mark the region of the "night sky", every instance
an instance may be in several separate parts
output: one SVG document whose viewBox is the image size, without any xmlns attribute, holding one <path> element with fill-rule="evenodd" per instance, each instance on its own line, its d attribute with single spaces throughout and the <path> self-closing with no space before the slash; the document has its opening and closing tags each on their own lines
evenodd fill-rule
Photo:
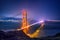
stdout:
<svg viewBox="0 0 60 40">
<path fill-rule="evenodd" d="M 39 20 L 44 19 L 44 20 L 48 19 L 53 20 L 59 20 L 60 18 L 60 1 L 58 0 L 0 0 L 0 17 L 14 17 L 21 18 L 21 14 L 23 9 L 26 9 L 29 17 L 27 18 L 33 18 L 31 19 Z"/>
</svg>

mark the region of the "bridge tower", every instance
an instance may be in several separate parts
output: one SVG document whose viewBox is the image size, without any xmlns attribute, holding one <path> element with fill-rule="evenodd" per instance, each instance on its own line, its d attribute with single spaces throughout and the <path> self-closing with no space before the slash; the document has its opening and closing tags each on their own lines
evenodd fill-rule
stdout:
<svg viewBox="0 0 60 40">
<path fill-rule="evenodd" d="M 28 28 L 29 23 L 28 25 L 27 15 L 27 11 L 24 9 L 22 12 L 22 27 L 20 28 L 26 28 L 24 29 L 23 30 L 24 33 L 28 33 L 29 27 Z"/>
</svg>

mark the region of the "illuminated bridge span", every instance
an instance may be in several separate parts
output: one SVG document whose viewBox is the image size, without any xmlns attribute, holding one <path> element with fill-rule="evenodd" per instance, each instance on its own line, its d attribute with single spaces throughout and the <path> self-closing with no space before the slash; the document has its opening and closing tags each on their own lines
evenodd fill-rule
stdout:
<svg viewBox="0 0 60 40">
<path fill-rule="evenodd" d="M 23 10 L 22 15 L 22 25 L 21 29 L 16 29 L 18 30 L 22 30 L 25 34 L 31 38 L 36 38 L 39 34 L 40 30 L 41 32 L 40 28 L 42 29 L 44 25 L 44 22 L 42 21 L 34 23 L 35 24 L 29 25 L 27 18 L 27 11 L 25 10 Z M 31 34 L 30 32 L 29 34 L 30 26 L 34 25 L 38 23 L 40 23 L 41 22 L 41 27 L 36 30 L 35 32 Z"/>
</svg>

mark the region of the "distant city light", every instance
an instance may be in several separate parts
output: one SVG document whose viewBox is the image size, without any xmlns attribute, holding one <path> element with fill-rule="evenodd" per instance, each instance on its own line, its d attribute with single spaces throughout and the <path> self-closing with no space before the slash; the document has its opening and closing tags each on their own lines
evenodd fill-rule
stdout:
<svg viewBox="0 0 60 40">
<path fill-rule="evenodd" d="M 39 23 L 44 23 L 44 20 L 40 20 Z"/>
</svg>

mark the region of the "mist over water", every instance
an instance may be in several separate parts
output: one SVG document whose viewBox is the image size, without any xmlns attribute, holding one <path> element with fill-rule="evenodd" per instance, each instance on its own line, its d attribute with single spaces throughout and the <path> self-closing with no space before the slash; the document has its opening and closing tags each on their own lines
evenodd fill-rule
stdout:
<svg viewBox="0 0 60 40">
<path fill-rule="evenodd" d="M 60 33 L 60 22 L 45 22 L 45 24 L 43 30 L 41 30 L 41 32 L 40 32 L 38 37 L 42 37 L 42 36 L 52 36 L 52 35 L 55 35 L 56 33 Z M 5 30 L 5 29 L 15 29 L 21 27 L 21 22 L 2 22 L 0 21 L 0 30 Z M 34 25 L 31 27 L 32 29 L 30 31 L 33 32 L 38 28 L 40 27 L 40 24 L 36 24 L 36 25 Z M 34 20 L 34 22 L 32 22 L 33 23 L 37 22 Z M 31 23 L 31 22 L 30 22 Z"/>
</svg>

